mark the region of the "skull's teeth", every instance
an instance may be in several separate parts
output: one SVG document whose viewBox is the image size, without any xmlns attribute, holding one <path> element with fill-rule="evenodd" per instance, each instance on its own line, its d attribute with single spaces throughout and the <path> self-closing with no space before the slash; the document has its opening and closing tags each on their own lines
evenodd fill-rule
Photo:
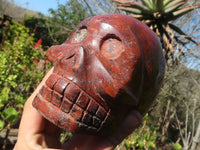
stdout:
<svg viewBox="0 0 200 150">
<path fill-rule="evenodd" d="M 45 84 L 40 91 L 40 95 L 46 100 L 50 102 L 52 104 L 59 108 L 59 111 L 61 111 L 75 118 L 79 127 L 91 131 L 99 130 L 103 125 L 109 114 L 109 110 L 107 111 L 97 102 L 94 99 L 81 89 L 75 84 L 69 80 L 57 75 L 57 74 L 53 73 L 48 79 L 46 82 L 46 86 Z"/>
</svg>

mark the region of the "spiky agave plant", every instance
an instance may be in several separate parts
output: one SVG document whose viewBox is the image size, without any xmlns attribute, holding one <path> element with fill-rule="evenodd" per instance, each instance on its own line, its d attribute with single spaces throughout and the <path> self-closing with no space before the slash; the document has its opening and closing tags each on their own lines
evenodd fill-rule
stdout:
<svg viewBox="0 0 200 150">
<path fill-rule="evenodd" d="M 179 38 L 174 36 L 174 31 L 183 37 L 194 43 L 199 46 L 200 46 L 200 44 L 198 43 L 189 36 L 184 33 L 180 28 L 169 22 L 181 17 L 182 16 L 195 9 L 200 8 L 200 5 L 199 5 L 184 7 L 182 6 L 189 0 L 134 0 L 136 1 L 130 0 L 112 0 L 117 6 L 118 9 L 128 12 L 130 16 L 134 17 L 148 25 L 159 37 L 162 43 L 162 44 L 164 51 L 166 60 L 168 60 L 171 56 L 173 59 L 174 55 L 174 48 L 173 50 L 174 39 L 178 42 L 184 44 Z M 179 58 L 180 54 L 178 54 L 176 59 L 174 60 L 179 60 Z"/>
</svg>

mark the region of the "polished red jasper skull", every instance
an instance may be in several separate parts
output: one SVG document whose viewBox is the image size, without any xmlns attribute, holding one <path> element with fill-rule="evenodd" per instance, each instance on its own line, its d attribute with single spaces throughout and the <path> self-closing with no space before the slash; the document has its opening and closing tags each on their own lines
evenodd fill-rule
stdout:
<svg viewBox="0 0 200 150">
<path fill-rule="evenodd" d="M 34 100 L 33 105 L 44 117 L 59 127 L 72 132 L 82 132 L 86 133 L 104 131 L 112 129 L 123 120 L 127 113 L 134 109 L 138 110 L 143 114 L 145 114 L 158 93 L 164 75 L 165 65 L 161 46 L 159 41 L 155 34 L 144 24 L 133 18 L 125 15 L 117 14 L 106 15 L 91 17 L 80 23 L 72 33 L 69 39 L 60 45 L 52 46 L 47 53 L 48 59 L 54 64 L 54 70 L 37 95 Z"/>
</svg>

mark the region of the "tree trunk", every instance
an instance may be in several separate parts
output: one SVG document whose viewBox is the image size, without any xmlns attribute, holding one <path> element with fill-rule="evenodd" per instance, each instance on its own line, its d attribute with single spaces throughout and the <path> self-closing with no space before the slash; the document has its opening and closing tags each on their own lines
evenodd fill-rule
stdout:
<svg viewBox="0 0 200 150">
<path fill-rule="evenodd" d="M 198 124 L 198 125 L 195 136 L 193 138 L 192 147 L 191 145 L 191 150 L 196 150 L 196 148 L 198 144 L 200 141 L 200 120 Z"/>
</svg>

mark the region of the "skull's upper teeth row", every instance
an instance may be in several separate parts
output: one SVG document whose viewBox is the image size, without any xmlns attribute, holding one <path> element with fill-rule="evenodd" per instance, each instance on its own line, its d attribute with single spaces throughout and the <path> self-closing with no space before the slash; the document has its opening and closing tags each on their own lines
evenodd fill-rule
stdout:
<svg viewBox="0 0 200 150">
<path fill-rule="evenodd" d="M 100 129 L 103 124 L 109 113 L 108 109 L 107 111 L 85 92 L 81 89 L 75 84 L 69 80 L 62 77 L 54 73 L 47 79 L 46 83 L 39 92 L 42 97 L 57 107 L 62 111 L 69 114 L 78 121 L 81 126 L 84 124 L 88 127 L 88 126 L 92 126 L 93 128 Z"/>
</svg>

